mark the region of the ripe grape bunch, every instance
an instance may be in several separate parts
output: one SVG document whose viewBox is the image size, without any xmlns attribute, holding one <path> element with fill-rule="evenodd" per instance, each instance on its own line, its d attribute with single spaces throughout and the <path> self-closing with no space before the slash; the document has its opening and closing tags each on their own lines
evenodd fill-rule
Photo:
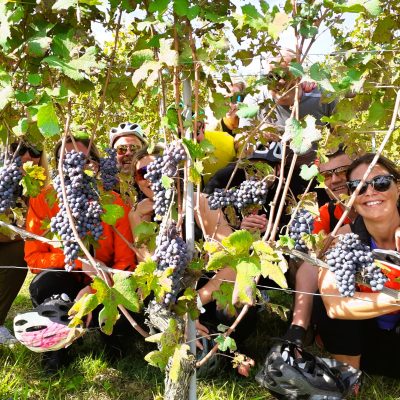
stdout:
<svg viewBox="0 0 400 400">
<path fill-rule="evenodd" d="M 21 168 L 22 165 L 20 157 L 16 157 L 15 159 L 10 161 L 6 162 L 4 166 L 0 168 L 0 214 L 6 212 L 10 208 L 14 206 L 17 198 L 17 194 L 20 180 L 22 179 L 22 175 Z"/>
<path fill-rule="evenodd" d="M 226 207 L 230 205 L 234 206 L 239 210 L 241 210 L 247 206 L 254 205 L 260 205 L 264 204 L 268 192 L 267 183 L 262 181 L 251 180 L 243 181 L 238 188 L 233 188 L 228 190 L 222 189 L 216 189 L 208 198 L 208 203 L 211 210 L 214 210 Z"/>
<path fill-rule="evenodd" d="M 358 235 L 353 233 L 349 233 L 340 237 L 339 241 L 326 255 L 326 259 L 330 270 L 335 273 L 336 283 L 339 291 L 342 296 L 354 296 L 356 285 L 356 274 L 359 273 L 363 281 L 370 285 L 373 291 L 378 291 L 382 290 L 387 278 L 377 266 L 373 262 L 373 257 L 370 247 L 360 241 Z"/>
<path fill-rule="evenodd" d="M 109 157 L 100 158 L 100 174 L 103 186 L 105 190 L 112 190 L 118 182 L 118 178 L 117 177 L 118 171 L 116 157 L 116 150 L 108 147 L 105 151 Z"/>
<path fill-rule="evenodd" d="M 180 289 L 180 281 L 190 260 L 186 243 L 179 235 L 176 227 L 176 223 L 172 222 L 168 227 L 161 231 L 157 237 L 156 242 L 157 248 L 155 254 L 153 255 L 153 259 L 157 264 L 157 270 L 163 271 L 172 266 L 173 270 L 172 275 L 170 275 L 170 279 L 172 280 L 171 291 L 165 295 L 163 302 L 164 306 L 168 306 L 175 303 L 178 294 Z"/>
<path fill-rule="evenodd" d="M 176 143 L 168 146 L 165 150 L 163 156 L 158 156 L 152 163 L 148 165 L 145 177 L 147 179 L 151 182 L 151 188 L 154 193 L 154 210 L 156 215 L 162 217 L 167 213 L 173 196 L 173 187 L 166 189 L 162 183 L 162 176 L 166 176 L 173 179 L 177 175 L 180 162 L 186 160 L 187 156 L 184 148 L 181 143 Z"/>
<path fill-rule="evenodd" d="M 101 215 L 103 211 L 98 201 L 99 199 L 96 189 L 96 180 L 84 172 L 86 161 L 86 156 L 81 152 L 71 151 L 66 154 L 63 164 L 64 180 L 68 204 L 75 222 L 75 225 L 80 238 L 84 237 L 91 234 L 95 241 L 99 240 L 103 232 L 103 228 L 101 224 Z M 51 220 L 51 232 L 59 234 L 63 242 L 65 259 L 68 268 L 73 267 L 78 256 L 80 248 L 75 238 L 66 213 L 66 206 L 63 199 L 60 181 L 60 177 L 57 175 L 53 181 L 57 194 L 60 210 Z"/>
<path fill-rule="evenodd" d="M 312 234 L 314 227 L 314 219 L 311 213 L 304 209 L 300 209 L 296 214 L 289 228 L 289 234 L 290 238 L 294 239 L 295 243 L 295 249 L 304 253 L 308 253 L 308 249 L 305 242 L 301 237 L 305 234 Z"/>
</svg>

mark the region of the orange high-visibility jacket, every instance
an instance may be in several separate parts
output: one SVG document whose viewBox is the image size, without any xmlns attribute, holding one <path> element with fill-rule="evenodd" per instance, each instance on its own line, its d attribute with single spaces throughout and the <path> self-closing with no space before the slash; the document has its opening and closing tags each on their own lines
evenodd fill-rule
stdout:
<svg viewBox="0 0 400 400">
<path fill-rule="evenodd" d="M 133 270 L 136 266 L 136 257 L 134 253 L 119 235 L 114 231 L 110 225 L 102 222 L 103 228 L 103 233 L 102 237 L 98 242 L 98 246 L 95 250 L 95 258 L 103 262 L 109 267 L 121 270 Z M 46 243 L 35 240 L 25 240 L 25 259 L 32 273 L 39 273 L 42 269 L 51 268 L 64 268 L 65 264 L 63 250 Z M 26 230 L 39 235 L 43 235 L 44 231 L 42 227 L 43 222 L 52 218 L 60 210 L 56 201 L 51 207 L 49 203 L 49 198 L 56 195 L 52 186 L 48 186 L 35 198 L 30 199 L 26 222 Z M 116 223 L 115 228 L 129 243 L 133 243 L 131 229 L 129 224 L 128 215 L 129 210 L 118 194 L 113 192 L 114 198 L 114 203 L 123 206 L 125 213 Z M 76 269 L 81 269 L 82 263 L 76 259 Z"/>
</svg>

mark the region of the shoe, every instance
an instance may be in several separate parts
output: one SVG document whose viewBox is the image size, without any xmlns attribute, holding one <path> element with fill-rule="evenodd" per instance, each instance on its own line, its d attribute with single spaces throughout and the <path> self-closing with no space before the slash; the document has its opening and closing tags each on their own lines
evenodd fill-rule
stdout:
<svg viewBox="0 0 400 400">
<path fill-rule="evenodd" d="M 66 349 L 63 349 L 55 351 L 44 352 L 42 356 L 42 362 L 41 360 L 42 367 L 47 374 L 50 375 L 56 374 L 60 369 L 68 364 L 68 360 L 67 353 Z"/>
<path fill-rule="evenodd" d="M 0 345 L 7 345 L 5 346 L 12 345 L 18 343 L 18 341 L 10 332 L 5 326 L 0 326 Z"/>
</svg>

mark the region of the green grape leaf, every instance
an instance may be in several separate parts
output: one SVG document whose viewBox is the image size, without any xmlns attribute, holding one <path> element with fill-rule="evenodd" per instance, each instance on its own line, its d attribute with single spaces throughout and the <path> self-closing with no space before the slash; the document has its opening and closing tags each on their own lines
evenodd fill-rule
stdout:
<svg viewBox="0 0 400 400">
<path fill-rule="evenodd" d="M 30 38 L 27 42 L 27 54 L 32 57 L 35 58 L 39 58 L 44 56 L 49 49 L 52 41 L 53 40 L 49 37 L 45 36 L 45 32 Z"/>
<path fill-rule="evenodd" d="M 0 46 L 5 47 L 7 40 L 11 35 L 10 24 L 8 19 L 9 17 L 9 13 L 7 10 L 6 6 L 6 2 L 1 2 L 0 5 Z"/>
<path fill-rule="evenodd" d="M 51 137 L 55 135 L 59 134 L 60 130 L 58 119 L 56 114 L 52 102 L 46 103 L 40 106 L 36 115 L 37 121 L 37 125 L 40 132 L 46 137 Z"/>
<path fill-rule="evenodd" d="M 148 9 L 150 13 L 158 12 L 160 14 L 164 13 L 168 7 L 169 3 L 169 0 L 153 0 L 149 5 Z"/>
<path fill-rule="evenodd" d="M 201 184 L 201 181 L 202 173 L 204 169 L 203 162 L 201 161 L 195 161 L 191 167 L 190 166 L 189 175 L 189 180 L 192 182 L 197 185 Z"/>
<path fill-rule="evenodd" d="M 212 102 L 209 103 L 210 107 L 213 112 L 216 119 L 220 119 L 224 117 L 229 110 L 228 100 L 227 100 L 223 94 L 214 91 L 213 93 L 212 91 Z"/>
<path fill-rule="evenodd" d="M 277 12 L 279 13 L 276 13 L 272 22 L 268 26 L 268 32 L 274 40 L 278 39 L 280 33 L 286 29 L 291 19 L 287 14 L 281 12 Z"/>
<path fill-rule="evenodd" d="M 21 136 L 25 134 L 28 130 L 28 126 L 29 126 L 27 118 L 21 118 L 18 122 L 18 124 L 12 129 L 14 133 L 18 136 Z"/>
<path fill-rule="evenodd" d="M 132 53 L 130 61 L 132 67 L 136 69 L 140 68 L 141 65 L 145 62 L 154 60 L 154 52 L 149 49 L 142 49 L 144 50 L 139 50 Z"/>
<path fill-rule="evenodd" d="M 189 7 L 189 3 L 188 0 L 174 0 L 174 10 L 177 15 L 181 17 L 186 16 L 188 12 Z"/>
<path fill-rule="evenodd" d="M 174 311 L 177 315 L 182 316 L 188 314 L 192 320 L 196 320 L 199 317 L 200 313 L 199 309 L 197 308 L 197 304 L 196 300 L 197 296 L 197 291 L 190 287 L 185 289 L 183 295 L 178 298 L 175 306 L 174 307 Z"/>
<path fill-rule="evenodd" d="M 40 166 L 34 165 L 32 161 L 30 161 L 23 164 L 23 168 L 25 172 L 21 182 L 23 189 L 23 195 L 30 197 L 34 197 L 38 196 L 46 180 L 45 169 Z"/>
<path fill-rule="evenodd" d="M 256 116 L 259 110 L 259 106 L 257 105 L 251 105 L 243 103 L 239 103 L 239 109 L 237 112 L 237 116 L 240 118 L 252 118 Z"/>
<path fill-rule="evenodd" d="M 369 108 L 367 121 L 371 123 L 374 123 L 378 121 L 386 115 L 386 111 L 384 106 L 381 102 L 377 101 L 374 101 Z"/>
<path fill-rule="evenodd" d="M 92 68 L 100 69 L 104 68 L 105 64 L 97 60 L 95 56 L 97 52 L 96 48 L 93 46 L 86 48 L 85 54 L 78 58 L 79 59 L 74 59 L 69 62 L 69 66 L 77 70 L 81 70 L 87 73 L 91 72 Z"/>
<path fill-rule="evenodd" d="M 241 6 L 242 13 L 248 17 L 256 19 L 261 18 L 263 17 L 259 14 L 259 13 L 254 5 L 250 4 L 245 4 L 247 5 Z"/>
<path fill-rule="evenodd" d="M 218 343 L 218 349 L 223 352 L 227 351 L 228 349 L 232 352 L 236 350 L 237 350 L 237 346 L 235 340 L 229 336 L 220 335 L 216 338 L 215 339 L 216 343 Z"/>
<path fill-rule="evenodd" d="M 149 364 L 164 370 L 167 365 L 169 358 L 175 353 L 175 349 L 181 346 L 182 333 L 178 327 L 177 321 L 172 318 L 169 321 L 169 327 L 161 334 L 157 334 L 153 336 L 157 336 L 156 340 L 159 344 L 160 350 L 153 351 L 149 353 L 145 356 L 145 360 L 149 362 Z M 145 340 L 150 342 L 154 342 L 154 337 L 150 337 L 145 339 Z"/>
<path fill-rule="evenodd" d="M 304 164 L 301 166 L 300 177 L 303 179 L 307 181 L 311 180 L 312 179 L 318 175 L 318 167 L 314 164 L 309 167 L 306 165 Z"/>
<path fill-rule="evenodd" d="M 219 242 L 215 241 L 206 241 L 204 244 L 203 249 L 208 253 L 212 254 L 220 250 L 221 250 L 221 245 Z"/>
<path fill-rule="evenodd" d="M 246 230 L 241 230 L 234 232 L 230 235 L 222 240 L 222 244 L 231 254 L 238 255 L 247 255 L 253 243 L 253 238 L 250 232 Z"/>
<path fill-rule="evenodd" d="M 15 93 L 15 99 L 25 104 L 30 102 L 34 99 L 36 94 L 36 90 L 35 89 L 31 89 L 27 91 L 16 91 Z"/>
<path fill-rule="evenodd" d="M 286 260 L 282 256 L 279 260 L 279 262 L 273 262 L 265 257 L 260 257 L 261 267 L 261 274 L 264 278 L 268 277 L 275 282 L 282 288 L 286 288 L 288 287 L 286 279 L 284 272 L 286 272 L 287 268 Z"/>
<path fill-rule="evenodd" d="M 183 142 L 187 149 L 192 159 L 201 158 L 205 157 L 205 152 L 201 144 L 203 142 L 199 143 L 198 143 L 193 140 L 188 139 L 184 138 Z"/>
<path fill-rule="evenodd" d="M 247 257 L 236 260 L 235 264 L 231 267 L 235 267 L 237 274 L 234 286 L 232 301 L 233 304 L 244 304 L 253 305 L 256 293 L 256 285 L 254 279 L 256 276 L 260 274 L 260 263 L 258 257 L 253 256 L 251 257 Z"/>
<path fill-rule="evenodd" d="M 232 303 L 232 299 L 234 286 L 233 283 L 227 282 L 223 282 L 220 286 L 218 290 L 212 292 L 212 298 L 216 301 L 216 305 L 217 309 L 226 311 L 229 316 L 233 317 L 236 313 L 236 309 Z"/>
<path fill-rule="evenodd" d="M 277 243 L 279 247 L 286 247 L 291 250 L 292 249 L 294 249 L 295 245 L 295 240 L 291 238 L 287 235 L 280 235 Z"/>
<path fill-rule="evenodd" d="M 58 0 L 53 4 L 52 9 L 57 11 L 61 10 L 65 10 L 71 7 L 76 7 L 77 3 L 78 5 L 78 0 Z"/>
<path fill-rule="evenodd" d="M 0 111 L 2 110 L 7 106 L 14 94 L 14 93 L 13 89 L 11 85 L 6 85 L 4 86 L 0 86 Z"/>
<path fill-rule="evenodd" d="M 161 183 L 164 189 L 170 189 L 172 186 L 173 182 L 174 182 L 172 178 L 168 177 L 167 175 L 163 175 L 161 178 Z"/>
<path fill-rule="evenodd" d="M 211 255 L 208 262 L 206 266 L 206 270 L 209 271 L 217 270 L 223 267 L 231 265 L 234 259 L 231 255 L 226 253 L 226 251 L 217 251 Z"/>
<path fill-rule="evenodd" d="M 330 81 L 330 77 L 328 72 L 322 65 L 318 63 L 314 63 L 310 68 L 309 74 L 310 74 L 311 79 L 315 80 L 325 91 L 330 92 L 335 92 L 335 90 Z"/>
<path fill-rule="evenodd" d="M 136 246 L 146 245 L 150 252 L 154 251 L 156 246 L 156 242 L 155 242 L 159 225 L 154 222 L 143 221 L 134 227 L 134 238 Z"/>
<path fill-rule="evenodd" d="M 101 220 L 110 225 L 114 226 L 119 219 L 124 216 L 125 212 L 124 208 L 120 205 L 116 204 L 106 204 L 102 205 L 103 210 L 104 209 L 105 213 L 101 215 Z"/>
<path fill-rule="evenodd" d="M 288 68 L 291 73 L 296 77 L 301 77 L 305 75 L 305 73 L 302 65 L 301 64 L 294 61 L 293 61 L 289 64 Z"/>
</svg>

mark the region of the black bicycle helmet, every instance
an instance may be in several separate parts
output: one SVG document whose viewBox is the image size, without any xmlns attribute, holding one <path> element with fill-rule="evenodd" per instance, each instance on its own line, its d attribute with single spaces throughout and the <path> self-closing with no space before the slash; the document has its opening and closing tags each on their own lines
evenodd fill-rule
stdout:
<svg viewBox="0 0 400 400">
<path fill-rule="evenodd" d="M 68 327 L 70 320 L 68 313 L 73 304 L 65 293 L 60 295 L 55 295 L 48 299 L 31 311 L 17 315 L 14 319 L 14 329 L 15 337 L 23 344 L 31 350 L 35 352 L 39 352 L 54 351 L 66 347 L 86 332 L 84 328 L 80 326 L 73 328 Z"/>
<path fill-rule="evenodd" d="M 307 352 L 297 345 L 287 341 L 283 341 L 275 344 L 267 356 L 264 365 L 260 371 L 256 376 L 256 381 L 262 386 L 266 388 L 275 396 L 280 399 L 295 400 L 338 400 L 345 399 L 360 378 L 362 372 L 346 364 L 330 359 L 322 359 Z"/>
</svg>

